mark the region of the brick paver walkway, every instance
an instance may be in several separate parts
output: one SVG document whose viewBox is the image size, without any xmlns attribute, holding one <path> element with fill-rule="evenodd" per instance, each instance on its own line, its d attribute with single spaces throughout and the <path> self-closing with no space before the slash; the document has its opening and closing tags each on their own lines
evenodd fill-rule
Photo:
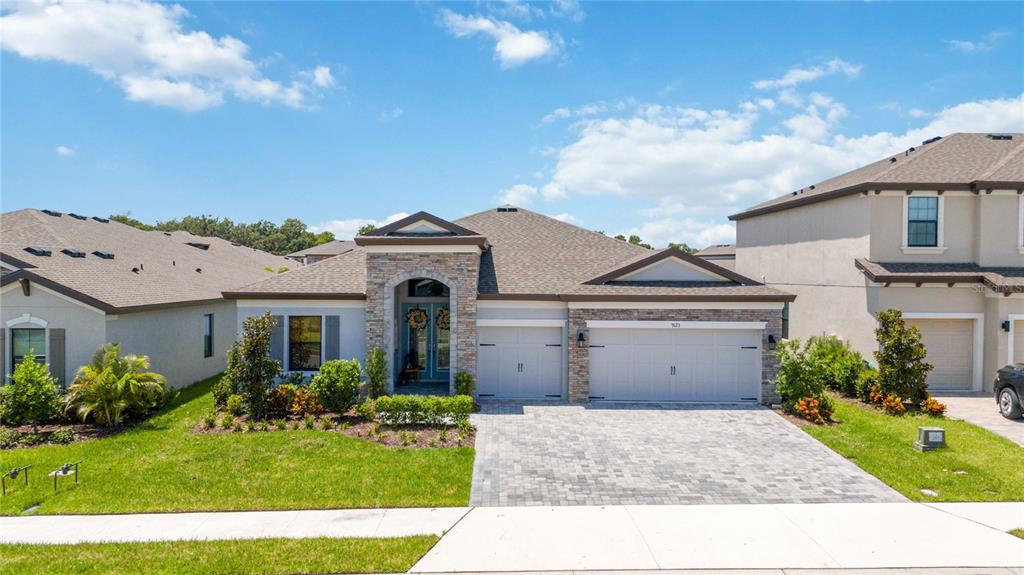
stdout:
<svg viewBox="0 0 1024 575">
<path fill-rule="evenodd" d="M 524 405 L 504 402 L 490 402 L 472 419 L 478 430 L 470 505 L 491 506 L 574 505 L 886 502 L 906 501 L 903 497 L 768 409 L 750 406 L 696 406 L 604 405 L 586 407 L 561 404 Z"/>
</svg>

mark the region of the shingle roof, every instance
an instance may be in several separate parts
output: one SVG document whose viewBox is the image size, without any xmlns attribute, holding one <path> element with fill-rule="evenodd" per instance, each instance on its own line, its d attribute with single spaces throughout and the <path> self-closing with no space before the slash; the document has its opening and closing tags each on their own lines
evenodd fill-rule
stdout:
<svg viewBox="0 0 1024 575">
<path fill-rule="evenodd" d="M 33 280 L 107 311 L 124 312 L 148 307 L 220 299 L 222 292 L 273 275 L 263 267 L 286 267 L 295 263 L 281 257 L 216 238 L 195 236 L 186 232 L 143 231 L 114 221 L 103 222 L 93 218 L 80 219 L 69 214 L 55 217 L 34 209 L 24 209 L 0 215 L 0 256 L 4 261 L 24 269 L 3 276 L 4 285 L 22 277 Z M 51 251 L 51 256 L 38 256 L 25 251 L 25 247 L 39 247 Z M 83 251 L 86 257 L 71 257 L 60 252 L 66 248 Z M 105 259 L 94 254 L 98 251 L 113 254 L 113 259 Z"/>
<path fill-rule="evenodd" d="M 585 282 L 605 273 L 659 253 L 520 208 L 514 211 L 489 210 L 465 217 L 453 223 L 474 231 L 474 237 L 485 237 L 489 247 L 482 253 L 478 289 L 480 299 L 518 298 L 525 299 L 657 299 L 674 298 L 684 300 L 707 299 L 758 299 L 773 301 L 788 301 L 793 297 L 744 278 L 748 285 L 738 282 L 658 282 L 654 285 L 634 282 L 616 282 L 584 286 Z M 346 298 L 365 297 L 365 250 L 358 246 L 350 252 L 226 293 L 227 297 Z M 698 265 L 714 266 L 701 260 Z"/>
<path fill-rule="evenodd" d="M 980 266 L 974 263 L 913 263 L 873 262 L 863 258 L 859 258 L 854 261 L 857 268 L 861 269 L 870 280 L 879 283 L 943 283 L 947 284 L 964 283 L 981 283 L 994 291 L 1006 293 L 1024 292 L 1024 268 L 1016 267 L 994 267 Z"/>
<path fill-rule="evenodd" d="M 323 256 L 328 257 L 338 255 L 350 251 L 356 247 L 355 242 L 350 240 L 335 240 L 314 246 L 288 254 L 284 257 L 293 258 L 300 258 L 304 256 Z"/>
<path fill-rule="evenodd" d="M 700 257 L 719 256 L 717 257 L 730 256 L 735 257 L 736 253 L 736 246 L 733 244 L 725 244 L 721 245 L 714 245 L 695 252 L 694 255 Z"/>
<path fill-rule="evenodd" d="M 916 189 L 972 190 L 1009 185 L 1016 188 L 1024 187 L 1024 133 L 1004 134 L 1011 139 L 999 139 L 983 133 L 955 133 L 947 137 L 911 148 L 862 167 L 766 202 L 730 216 L 730 220 L 737 220 L 815 202 L 874 189 L 897 189 L 912 185 Z"/>
</svg>

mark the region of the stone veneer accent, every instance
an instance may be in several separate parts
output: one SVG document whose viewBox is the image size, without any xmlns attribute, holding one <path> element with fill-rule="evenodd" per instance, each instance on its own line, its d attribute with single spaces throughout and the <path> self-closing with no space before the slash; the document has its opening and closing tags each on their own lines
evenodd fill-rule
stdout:
<svg viewBox="0 0 1024 575">
<path fill-rule="evenodd" d="M 589 402 L 589 347 L 580 348 L 576 342 L 576 333 L 584 332 L 588 345 L 590 340 L 586 320 L 628 320 L 681 321 L 767 321 L 767 327 L 762 336 L 762 370 L 761 403 L 768 405 L 780 402 L 773 383 L 778 371 L 779 362 L 775 354 L 768 349 L 767 334 L 775 334 L 777 339 L 781 339 L 782 310 L 724 309 L 569 309 L 568 339 L 569 353 L 569 401 L 576 403 Z"/>
<path fill-rule="evenodd" d="M 476 333 L 477 303 L 477 287 L 480 257 L 479 253 L 420 253 L 387 252 L 366 254 L 366 326 L 367 350 L 377 347 L 387 350 L 389 373 L 393 374 L 392 366 L 395 356 L 395 287 L 408 279 L 425 278 L 437 280 L 448 286 L 450 295 L 452 346 L 450 390 L 454 394 L 454 375 L 461 370 L 476 375 L 477 340 Z M 389 392 L 393 391 L 393 377 L 389 384 Z"/>
</svg>

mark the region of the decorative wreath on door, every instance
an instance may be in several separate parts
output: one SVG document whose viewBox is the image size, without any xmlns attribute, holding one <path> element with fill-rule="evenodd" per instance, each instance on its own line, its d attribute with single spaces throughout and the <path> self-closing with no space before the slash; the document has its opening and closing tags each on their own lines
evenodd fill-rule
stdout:
<svg viewBox="0 0 1024 575">
<path fill-rule="evenodd" d="M 418 308 L 413 308 L 408 310 L 406 318 L 409 326 L 414 329 L 424 329 L 428 325 L 429 319 L 426 310 Z"/>
<path fill-rule="evenodd" d="M 438 328 L 445 330 L 450 330 L 450 309 L 447 307 L 443 307 L 438 310 L 435 321 Z"/>
</svg>

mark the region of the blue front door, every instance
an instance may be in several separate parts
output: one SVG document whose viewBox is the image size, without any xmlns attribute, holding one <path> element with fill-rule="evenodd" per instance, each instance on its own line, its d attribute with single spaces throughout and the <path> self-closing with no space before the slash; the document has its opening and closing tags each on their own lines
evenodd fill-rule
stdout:
<svg viewBox="0 0 1024 575">
<path fill-rule="evenodd" d="M 449 310 L 449 303 L 405 303 L 402 309 L 402 367 L 415 366 L 420 367 L 420 380 L 449 381 L 451 340 L 447 317 Z"/>
</svg>

